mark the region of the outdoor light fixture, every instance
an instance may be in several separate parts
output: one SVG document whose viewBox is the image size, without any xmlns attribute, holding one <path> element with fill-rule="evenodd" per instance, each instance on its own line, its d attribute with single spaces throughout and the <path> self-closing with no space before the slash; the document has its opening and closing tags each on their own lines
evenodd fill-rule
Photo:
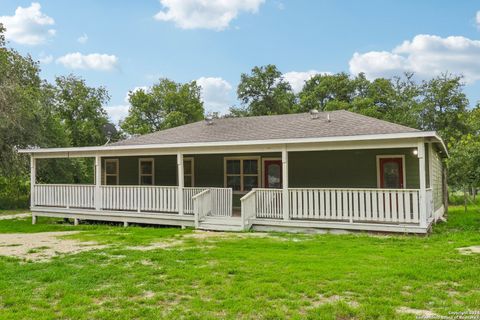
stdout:
<svg viewBox="0 0 480 320">
<path fill-rule="evenodd" d="M 310 110 L 310 115 L 312 120 L 314 119 L 318 119 L 319 117 L 319 111 L 315 109 L 311 109 L 313 110 Z"/>
<path fill-rule="evenodd" d="M 413 155 L 417 156 L 418 154 L 418 149 L 414 149 L 413 151 Z"/>
</svg>

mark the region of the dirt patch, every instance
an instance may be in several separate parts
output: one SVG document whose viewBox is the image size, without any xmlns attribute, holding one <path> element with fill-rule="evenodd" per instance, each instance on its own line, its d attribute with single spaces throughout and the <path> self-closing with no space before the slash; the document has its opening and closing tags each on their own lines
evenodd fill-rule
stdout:
<svg viewBox="0 0 480 320">
<path fill-rule="evenodd" d="M 412 314 L 418 317 L 429 318 L 437 317 L 439 316 L 435 313 L 429 310 L 415 309 L 407 307 L 400 307 L 396 309 L 397 314 L 398 313 L 405 314 Z"/>
<path fill-rule="evenodd" d="M 467 247 L 457 248 L 457 251 L 458 250 L 460 254 L 468 255 L 473 254 L 480 254 L 480 246 L 469 246 L 471 247 Z"/>
<path fill-rule="evenodd" d="M 4 215 L 0 215 L 0 220 L 18 219 L 21 219 L 31 217 L 31 214 L 29 213 L 19 213 L 21 214 Z"/>
<path fill-rule="evenodd" d="M 58 255 L 65 254 L 73 254 L 86 251 L 103 248 L 106 247 L 93 242 L 84 242 L 72 239 L 64 239 L 59 237 L 79 233 L 76 231 L 72 231 L 68 232 L 52 232 L 34 233 L 12 234 L 0 234 L 0 255 L 7 256 L 34 261 L 46 261 Z"/>
<path fill-rule="evenodd" d="M 305 309 L 314 309 L 326 304 L 334 304 L 340 302 L 342 302 L 348 305 L 349 307 L 353 308 L 357 308 L 361 305 L 359 303 L 347 297 L 342 296 L 338 295 L 325 296 L 321 294 L 320 294 L 313 298 L 306 298 L 310 301 L 310 305 Z"/>
</svg>

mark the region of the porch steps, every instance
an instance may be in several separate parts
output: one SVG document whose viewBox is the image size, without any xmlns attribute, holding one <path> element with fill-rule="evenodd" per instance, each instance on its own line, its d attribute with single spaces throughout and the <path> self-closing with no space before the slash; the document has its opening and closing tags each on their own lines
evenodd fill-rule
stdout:
<svg viewBox="0 0 480 320">
<path fill-rule="evenodd" d="M 216 231 L 243 231 L 243 229 L 240 217 L 230 217 L 208 216 L 200 222 L 199 229 L 205 230 Z"/>
</svg>

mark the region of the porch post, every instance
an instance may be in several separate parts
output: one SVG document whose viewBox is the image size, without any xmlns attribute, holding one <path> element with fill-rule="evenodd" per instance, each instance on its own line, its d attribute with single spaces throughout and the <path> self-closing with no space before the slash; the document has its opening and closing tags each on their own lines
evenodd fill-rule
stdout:
<svg viewBox="0 0 480 320">
<path fill-rule="evenodd" d="M 36 174 L 36 159 L 33 154 L 31 154 L 30 161 L 30 171 L 31 169 L 30 178 L 30 194 L 30 207 L 33 208 L 35 207 L 35 200 L 34 198 L 35 194 Z M 36 224 L 36 217 L 32 212 L 32 224 Z"/>
<path fill-rule="evenodd" d="M 178 175 L 178 209 L 179 215 L 183 215 L 184 214 L 183 201 L 184 177 L 183 154 L 179 151 L 177 154 L 177 163 L 178 171 L 177 169 Z"/>
<path fill-rule="evenodd" d="M 101 158 L 98 154 L 95 157 L 95 209 L 100 211 L 102 204 L 101 181 Z"/>
<path fill-rule="evenodd" d="M 425 147 L 423 139 L 418 142 L 417 149 L 417 153 L 419 161 L 419 171 L 420 193 L 419 199 L 420 215 L 420 227 L 427 227 L 427 223 L 426 200 L 426 170 L 425 151 Z"/>
<path fill-rule="evenodd" d="M 282 203 L 283 219 L 285 220 L 289 220 L 289 203 L 288 182 L 288 154 L 286 144 L 283 148 L 282 153 L 282 199 L 283 199 Z"/>
</svg>

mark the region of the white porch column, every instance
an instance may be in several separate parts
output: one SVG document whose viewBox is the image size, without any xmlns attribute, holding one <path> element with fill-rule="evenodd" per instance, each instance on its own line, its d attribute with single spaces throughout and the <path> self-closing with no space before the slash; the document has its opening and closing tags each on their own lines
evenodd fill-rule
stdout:
<svg viewBox="0 0 480 320">
<path fill-rule="evenodd" d="M 36 159 L 32 154 L 30 158 L 30 171 L 31 169 L 30 178 L 31 190 L 30 203 L 31 201 L 30 206 L 33 207 L 35 206 L 34 193 L 36 181 Z"/>
<path fill-rule="evenodd" d="M 101 158 L 98 154 L 95 157 L 95 208 L 96 210 L 100 210 L 102 205 L 102 201 L 101 182 Z"/>
<path fill-rule="evenodd" d="M 282 206 L 283 215 L 283 219 L 285 220 L 289 220 L 289 203 L 288 182 L 288 155 L 287 148 L 285 145 L 282 151 L 282 196 L 283 202 L 282 200 L 283 208 Z"/>
<path fill-rule="evenodd" d="M 31 192 L 30 199 L 30 206 L 31 208 L 35 207 L 35 194 L 36 174 L 36 159 L 33 154 L 32 154 L 30 158 L 30 171 L 31 169 L 30 177 L 30 182 L 31 186 L 30 191 Z M 36 224 L 36 217 L 32 212 L 32 224 Z"/>
<path fill-rule="evenodd" d="M 183 198 L 184 178 L 184 170 L 183 159 L 183 155 L 180 151 L 177 154 L 177 165 L 178 171 L 177 169 L 178 175 L 178 207 L 179 215 L 183 215 L 184 213 L 183 202 Z"/>
<path fill-rule="evenodd" d="M 423 139 L 418 142 L 417 150 L 417 154 L 419 161 L 419 171 L 420 193 L 419 199 L 420 213 L 420 227 L 427 227 L 426 197 L 426 170 L 425 151 L 425 147 Z"/>
</svg>

